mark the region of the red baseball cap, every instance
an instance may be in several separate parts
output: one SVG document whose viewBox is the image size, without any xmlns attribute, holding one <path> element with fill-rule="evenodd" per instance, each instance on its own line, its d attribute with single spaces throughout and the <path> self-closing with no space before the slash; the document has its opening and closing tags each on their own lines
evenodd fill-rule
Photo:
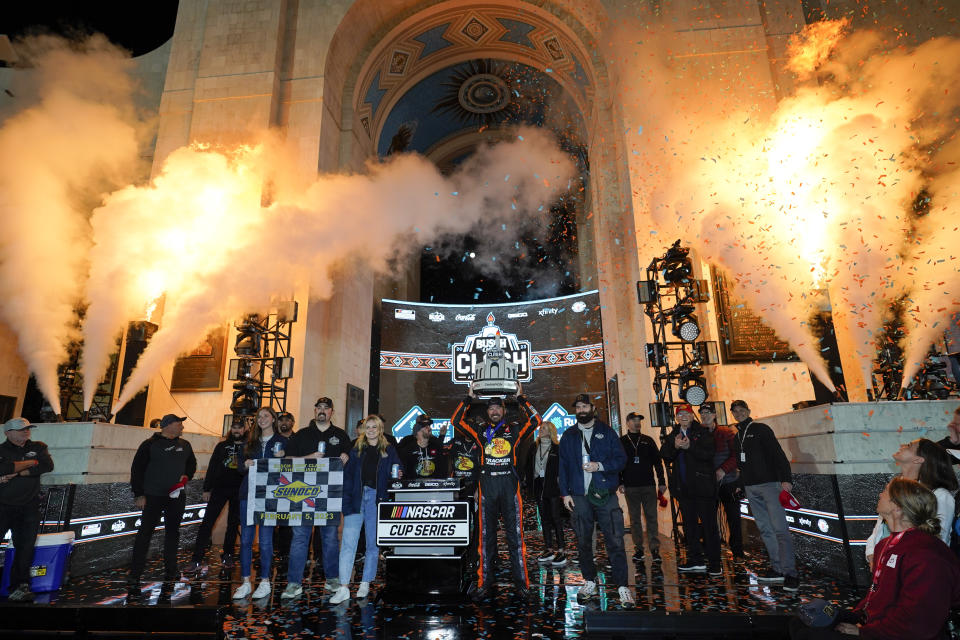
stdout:
<svg viewBox="0 0 960 640">
<path fill-rule="evenodd" d="M 693 414 L 694 412 L 693 408 L 690 404 L 686 403 L 682 403 L 677 405 L 676 404 L 675 413 L 677 416 L 681 411 L 685 411 Z"/>
<path fill-rule="evenodd" d="M 779 500 L 782 506 L 787 509 L 798 509 L 800 505 L 799 501 L 794 497 L 792 493 L 786 490 L 782 490 L 779 495 Z"/>
</svg>

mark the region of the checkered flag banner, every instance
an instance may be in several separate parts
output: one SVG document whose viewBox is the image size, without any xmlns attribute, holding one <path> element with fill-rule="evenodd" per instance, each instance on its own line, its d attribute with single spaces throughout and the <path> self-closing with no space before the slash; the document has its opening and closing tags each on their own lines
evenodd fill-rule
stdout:
<svg viewBox="0 0 960 640">
<path fill-rule="evenodd" d="M 303 524 L 321 526 L 330 523 L 335 526 L 340 523 L 338 516 L 342 509 L 343 473 L 343 464 L 339 457 L 333 458 L 270 458 L 258 459 L 255 465 L 249 468 L 246 521 L 248 525 L 256 524 L 268 526 L 281 525 L 297 526 Z"/>
</svg>

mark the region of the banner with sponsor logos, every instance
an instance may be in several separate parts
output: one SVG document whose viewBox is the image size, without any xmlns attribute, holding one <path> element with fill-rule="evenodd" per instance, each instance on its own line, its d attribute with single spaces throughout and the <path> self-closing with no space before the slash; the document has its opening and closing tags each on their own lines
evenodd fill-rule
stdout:
<svg viewBox="0 0 960 640">
<path fill-rule="evenodd" d="M 265 526 L 311 524 L 315 526 L 325 525 L 329 522 L 335 526 L 339 525 L 339 514 L 342 510 L 343 464 L 339 458 L 265 458 L 257 460 L 255 465 L 249 469 L 246 522 Z"/>
<path fill-rule="evenodd" d="M 454 409 L 467 392 L 469 383 L 483 360 L 484 350 L 492 346 L 499 346 L 508 360 L 516 365 L 524 393 L 543 416 L 557 425 L 558 433 L 575 423 L 571 403 L 576 394 L 588 393 L 592 396 L 600 418 L 607 422 L 606 382 L 599 297 L 597 290 L 575 295 L 529 302 L 492 305 L 439 305 L 382 299 L 379 408 L 393 434 L 399 438 L 409 434 L 418 416 L 425 413 L 432 417 L 435 434 L 448 424 Z"/>
</svg>

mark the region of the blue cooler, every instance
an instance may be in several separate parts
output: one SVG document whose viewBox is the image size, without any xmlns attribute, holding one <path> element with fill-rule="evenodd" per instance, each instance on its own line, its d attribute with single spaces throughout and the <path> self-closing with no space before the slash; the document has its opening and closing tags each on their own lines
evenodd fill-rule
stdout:
<svg viewBox="0 0 960 640">
<path fill-rule="evenodd" d="M 60 589 L 64 575 L 66 571 L 75 536 L 74 531 L 43 534 L 37 536 L 34 558 L 31 568 L 31 590 L 35 593 L 56 591 Z M 5 551 L 2 581 L 0 585 L 0 595 L 7 596 L 10 590 L 10 575 L 16 550 L 11 545 Z"/>
</svg>

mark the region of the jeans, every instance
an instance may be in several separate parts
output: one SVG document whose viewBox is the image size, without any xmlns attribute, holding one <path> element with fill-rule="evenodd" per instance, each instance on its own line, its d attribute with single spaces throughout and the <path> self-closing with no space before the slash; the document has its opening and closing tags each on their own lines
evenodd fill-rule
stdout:
<svg viewBox="0 0 960 640">
<path fill-rule="evenodd" d="M 228 505 L 227 523 L 223 541 L 223 553 L 233 555 L 240 521 L 239 496 L 236 489 L 215 488 L 211 489 L 211 495 L 206 507 L 206 512 L 197 534 L 194 550 L 193 559 L 194 563 L 201 563 L 210 544 L 212 531 L 215 524 L 224 506 Z"/>
<path fill-rule="evenodd" d="M 735 483 L 728 483 L 726 484 L 721 484 L 719 490 L 719 499 L 722 505 L 725 515 L 728 527 L 729 533 L 728 545 L 732 553 L 736 555 L 743 555 L 743 547 L 740 512 L 740 503 L 737 497 L 737 487 Z"/>
<path fill-rule="evenodd" d="M 792 538 L 787 524 L 785 511 L 779 501 L 779 495 L 782 489 L 780 482 L 771 482 L 746 486 L 746 495 L 749 501 L 751 510 L 770 559 L 771 567 L 775 572 L 787 576 L 797 576 Z"/>
<path fill-rule="evenodd" d="M 240 561 L 241 569 L 241 577 L 246 578 L 251 576 L 253 548 L 253 543 L 258 525 L 246 525 L 247 500 L 240 500 L 241 523 Z M 276 526 L 266 526 L 260 525 L 258 538 L 260 559 L 260 579 L 270 579 L 273 550 L 273 536 Z"/>
<path fill-rule="evenodd" d="M 10 591 L 14 590 L 23 583 L 29 584 L 31 579 L 30 571 L 33 561 L 37 534 L 40 527 L 41 516 L 39 506 L 39 499 L 35 499 L 22 506 L 0 505 L 0 539 L 4 536 L 7 530 L 11 531 L 12 541 L 15 551 L 12 569 L 10 575 Z"/>
<path fill-rule="evenodd" d="M 641 514 L 645 520 L 647 544 L 648 548 L 651 552 L 659 550 L 659 533 L 657 515 L 657 503 L 658 499 L 656 487 L 652 485 L 646 486 L 627 486 L 623 489 L 631 524 L 631 535 L 635 549 L 642 552 L 643 525 L 641 521 Z"/>
<path fill-rule="evenodd" d="M 349 584 L 361 529 L 365 529 L 365 539 L 366 543 L 362 578 L 362 582 L 372 582 L 376 576 L 378 567 L 379 553 L 376 540 L 377 516 L 377 502 L 376 489 L 364 486 L 360 513 L 345 515 L 339 554 L 339 578 L 342 585 Z"/>
<path fill-rule="evenodd" d="M 146 496 L 146 501 L 141 518 L 141 524 L 135 537 L 129 578 L 131 582 L 139 582 L 145 566 L 150 543 L 154 530 L 159 523 L 162 514 L 164 521 L 164 545 L 163 554 L 166 580 L 173 580 L 179 577 L 177 554 L 178 555 L 180 527 L 185 507 L 186 495 L 182 491 L 177 499 L 166 496 Z"/>
<path fill-rule="evenodd" d="M 325 525 L 315 527 L 310 523 L 292 527 L 293 533 L 290 550 L 287 579 L 288 583 L 301 584 L 309 550 L 311 533 L 316 529 L 318 534 L 322 537 L 323 553 L 323 565 L 326 578 L 330 580 L 339 574 L 339 540 L 338 536 L 339 514 L 333 514 L 334 518 L 327 521 Z"/>
<path fill-rule="evenodd" d="M 618 587 L 628 586 L 628 574 L 624 543 L 625 529 L 623 515 L 616 492 L 612 492 L 603 505 L 597 506 L 591 503 L 586 496 L 573 496 L 574 503 L 573 518 L 574 527 L 577 535 L 577 548 L 580 567 L 584 580 L 595 581 L 597 574 L 593 549 L 592 538 L 595 524 L 599 524 L 612 568 L 612 578 Z"/>
<path fill-rule="evenodd" d="M 540 518 L 545 550 L 563 550 L 564 542 L 561 500 L 559 496 L 542 498 L 544 478 L 534 478 L 534 493 Z"/>
</svg>

